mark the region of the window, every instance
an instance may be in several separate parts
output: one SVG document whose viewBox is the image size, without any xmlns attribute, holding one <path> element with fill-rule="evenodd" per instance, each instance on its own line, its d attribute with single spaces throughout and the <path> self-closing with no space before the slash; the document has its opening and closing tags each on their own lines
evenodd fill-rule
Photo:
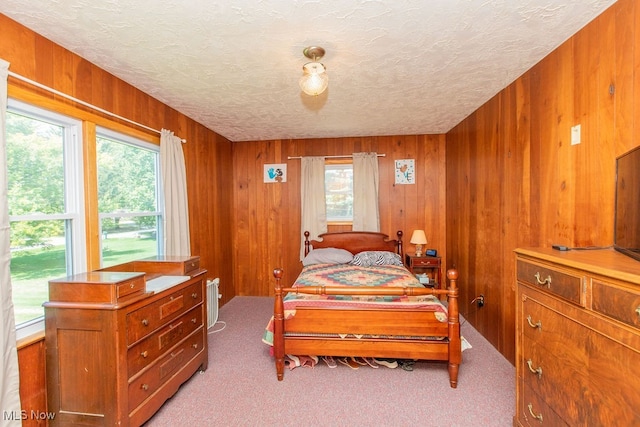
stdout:
<svg viewBox="0 0 640 427">
<path fill-rule="evenodd" d="M 327 221 L 331 223 L 344 223 L 353 221 L 353 167 L 352 163 L 332 163 L 325 164 L 325 194 Z"/>
<path fill-rule="evenodd" d="M 7 152 L 8 202 L 11 237 L 10 243 L 12 292 L 16 324 L 19 329 L 40 321 L 44 314 L 42 303 L 48 300 L 48 280 L 84 271 L 86 265 L 84 232 L 82 147 L 78 131 L 81 125 L 79 121 L 9 99 L 6 128 Z"/>
<path fill-rule="evenodd" d="M 162 252 L 162 225 L 161 200 L 159 184 L 159 147 L 155 145 L 104 129 L 98 128 L 97 136 L 98 206 L 101 230 L 101 259 L 103 268 L 133 260 L 157 255 Z"/>
</svg>

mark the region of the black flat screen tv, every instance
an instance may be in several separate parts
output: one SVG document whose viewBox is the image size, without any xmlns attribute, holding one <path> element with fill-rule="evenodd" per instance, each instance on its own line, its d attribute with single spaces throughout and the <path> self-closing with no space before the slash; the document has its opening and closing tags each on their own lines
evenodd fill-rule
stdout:
<svg viewBox="0 0 640 427">
<path fill-rule="evenodd" d="M 614 249 L 635 259 L 640 261 L 640 146 L 622 155 L 616 159 L 616 193 L 615 212 Z"/>
</svg>

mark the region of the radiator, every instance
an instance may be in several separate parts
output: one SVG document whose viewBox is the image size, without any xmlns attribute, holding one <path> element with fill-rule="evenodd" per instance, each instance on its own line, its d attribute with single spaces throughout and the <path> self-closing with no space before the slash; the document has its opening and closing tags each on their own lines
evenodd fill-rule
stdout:
<svg viewBox="0 0 640 427">
<path fill-rule="evenodd" d="M 219 305 L 218 301 L 221 296 L 219 293 L 219 278 L 216 278 L 212 280 L 207 280 L 206 292 L 207 300 L 207 316 L 208 320 L 207 325 L 207 329 L 211 328 L 217 322 L 218 318 L 218 311 Z"/>
</svg>

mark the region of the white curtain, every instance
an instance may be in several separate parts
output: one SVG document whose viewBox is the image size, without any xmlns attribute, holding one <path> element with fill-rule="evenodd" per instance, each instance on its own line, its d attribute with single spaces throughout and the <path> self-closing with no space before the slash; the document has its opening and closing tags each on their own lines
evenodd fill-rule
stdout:
<svg viewBox="0 0 640 427">
<path fill-rule="evenodd" d="M 165 208 L 164 227 L 164 248 L 165 254 L 170 256 L 179 255 L 191 256 L 190 242 L 187 192 L 185 162 L 182 147 L 182 140 L 166 129 L 161 129 L 160 147 L 161 173 Z"/>
<path fill-rule="evenodd" d="M 310 235 L 310 239 L 315 239 L 320 234 L 327 232 L 326 208 L 325 199 L 325 157 L 302 157 L 301 162 L 301 235 L 300 261 L 304 258 L 304 232 L 309 231 Z"/>
<path fill-rule="evenodd" d="M 352 231 L 367 231 L 380 232 L 380 223 L 378 202 L 379 184 L 378 157 L 376 152 L 371 153 L 353 153 L 353 220 Z"/>
<path fill-rule="evenodd" d="M 2 356 L 2 367 L 0 373 L 0 411 L 4 414 L 13 414 L 14 421 L 8 421 L 2 418 L 3 425 L 21 425 L 20 418 L 21 406 L 19 392 L 19 372 L 17 355 L 14 310 L 12 299 L 12 289 L 10 271 L 10 234 L 8 204 L 8 193 L 6 139 L 7 82 L 9 63 L 0 59 L 0 308 L 1 312 L 0 327 L 0 352 Z"/>
</svg>

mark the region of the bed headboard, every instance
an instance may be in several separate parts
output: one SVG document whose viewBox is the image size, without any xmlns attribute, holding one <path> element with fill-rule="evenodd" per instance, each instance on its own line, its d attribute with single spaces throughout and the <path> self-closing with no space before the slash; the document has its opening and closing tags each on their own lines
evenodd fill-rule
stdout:
<svg viewBox="0 0 640 427">
<path fill-rule="evenodd" d="M 402 231 L 397 231 L 397 239 L 389 239 L 388 235 L 376 232 L 365 232 L 355 231 L 332 233 L 324 233 L 318 236 L 321 240 L 309 240 L 309 231 L 304 231 L 305 241 L 305 255 L 307 255 L 312 248 L 336 248 L 345 249 L 354 254 L 364 251 L 388 251 L 397 253 L 403 258 Z"/>
</svg>

